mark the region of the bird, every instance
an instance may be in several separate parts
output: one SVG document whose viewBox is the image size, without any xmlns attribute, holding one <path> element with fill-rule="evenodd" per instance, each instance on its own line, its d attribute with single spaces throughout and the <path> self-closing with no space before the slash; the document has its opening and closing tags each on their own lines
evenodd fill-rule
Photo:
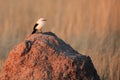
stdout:
<svg viewBox="0 0 120 80">
<path fill-rule="evenodd" d="M 42 27 L 45 27 L 46 25 L 46 19 L 45 18 L 42 18 L 38 19 L 38 20 L 35 24 L 33 28 L 33 30 L 32 34 L 33 34 L 37 32 L 41 32 L 42 34 Z"/>
</svg>

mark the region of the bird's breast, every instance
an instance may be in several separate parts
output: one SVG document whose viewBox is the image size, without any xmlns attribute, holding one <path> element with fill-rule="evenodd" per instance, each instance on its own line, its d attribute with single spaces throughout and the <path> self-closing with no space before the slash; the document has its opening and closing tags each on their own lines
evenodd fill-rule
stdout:
<svg viewBox="0 0 120 80">
<path fill-rule="evenodd" d="M 41 22 L 40 24 L 43 28 L 46 24 L 45 20 L 44 22 Z"/>
<path fill-rule="evenodd" d="M 43 27 L 40 25 L 39 25 L 35 28 L 38 30 L 39 30 Z"/>
</svg>

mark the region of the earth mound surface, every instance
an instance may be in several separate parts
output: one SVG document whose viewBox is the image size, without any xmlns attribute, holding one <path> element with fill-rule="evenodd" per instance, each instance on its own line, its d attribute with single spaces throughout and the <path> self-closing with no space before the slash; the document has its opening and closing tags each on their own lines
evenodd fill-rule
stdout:
<svg viewBox="0 0 120 80">
<path fill-rule="evenodd" d="M 50 32 L 45 32 L 43 33 L 36 33 L 32 35 L 27 36 L 24 41 L 19 44 L 13 48 L 10 52 L 8 57 L 2 70 L 0 76 L 0 80 L 100 80 L 98 75 L 91 60 L 89 56 L 86 56 L 81 54 L 74 50 L 71 46 L 67 44 L 62 40 L 55 35 L 54 33 Z"/>
</svg>

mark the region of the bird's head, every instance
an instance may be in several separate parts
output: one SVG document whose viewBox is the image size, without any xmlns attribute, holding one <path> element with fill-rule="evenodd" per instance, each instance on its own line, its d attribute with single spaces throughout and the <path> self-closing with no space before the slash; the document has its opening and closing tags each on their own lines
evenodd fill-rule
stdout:
<svg viewBox="0 0 120 80">
<path fill-rule="evenodd" d="M 45 18 L 41 18 L 35 23 L 41 24 L 39 23 L 46 22 L 46 19 Z"/>
<path fill-rule="evenodd" d="M 42 27 L 44 27 L 46 24 L 46 19 L 44 18 L 40 18 L 36 23 Z"/>
</svg>

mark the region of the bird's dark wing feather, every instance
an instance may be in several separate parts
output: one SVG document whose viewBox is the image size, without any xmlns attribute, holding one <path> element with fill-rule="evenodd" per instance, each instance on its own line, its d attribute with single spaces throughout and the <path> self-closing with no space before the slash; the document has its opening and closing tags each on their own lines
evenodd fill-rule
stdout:
<svg viewBox="0 0 120 80">
<path fill-rule="evenodd" d="M 33 34 L 37 31 L 36 28 L 38 25 L 37 23 L 36 23 L 33 28 L 33 30 L 32 34 Z"/>
<path fill-rule="evenodd" d="M 35 30 L 35 29 L 38 24 L 36 23 L 34 26 L 33 30 Z"/>
<path fill-rule="evenodd" d="M 37 30 L 35 30 L 37 29 L 33 30 L 32 34 L 36 33 Z"/>
</svg>

